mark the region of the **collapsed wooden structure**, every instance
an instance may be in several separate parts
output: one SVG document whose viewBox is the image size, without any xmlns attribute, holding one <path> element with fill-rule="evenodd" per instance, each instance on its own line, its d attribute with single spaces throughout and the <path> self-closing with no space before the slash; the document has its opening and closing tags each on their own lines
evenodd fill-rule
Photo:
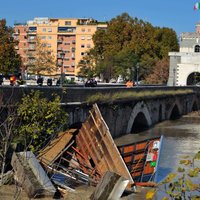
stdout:
<svg viewBox="0 0 200 200">
<path fill-rule="evenodd" d="M 95 103 L 90 111 L 89 115 L 79 130 L 75 129 L 71 129 L 65 132 L 60 133 L 53 139 L 50 142 L 46 147 L 39 152 L 37 158 L 45 169 L 54 184 L 66 190 L 74 191 L 76 187 L 83 184 L 87 184 L 97 186 L 98 183 L 102 182 L 102 177 L 108 172 L 113 173 L 109 176 L 116 178 L 116 184 L 122 188 L 124 188 L 128 185 L 130 189 L 137 182 L 150 181 L 155 174 L 160 150 L 161 142 L 160 138 L 154 138 L 139 142 L 123 145 L 117 147 L 102 116 L 98 107 Z M 17 161 L 15 154 L 13 159 Z M 101 191 L 95 195 L 101 195 Z M 32 193 L 35 194 L 34 188 Z M 121 190 L 118 195 L 122 193 Z"/>
<path fill-rule="evenodd" d="M 64 181 L 60 179 L 68 179 L 68 183 L 70 182 L 69 179 L 76 181 L 76 183 L 84 183 L 96 185 L 107 171 L 113 172 L 118 174 L 128 180 L 131 185 L 133 180 L 129 171 L 116 146 L 114 142 L 107 126 L 105 122 L 102 117 L 97 105 L 95 104 L 89 114 L 88 118 L 82 125 L 81 129 L 78 131 L 74 129 L 70 129 L 68 132 L 61 133 L 53 140 L 50 143 L 47 147 L 42 150 L 38 156 L 38 158 L 43 165 L 49 172 L 54 174 L 53 177 L 57 176 L 56 177 L 58 181 L 59 177 L 63 187 Z"/>
</svg>

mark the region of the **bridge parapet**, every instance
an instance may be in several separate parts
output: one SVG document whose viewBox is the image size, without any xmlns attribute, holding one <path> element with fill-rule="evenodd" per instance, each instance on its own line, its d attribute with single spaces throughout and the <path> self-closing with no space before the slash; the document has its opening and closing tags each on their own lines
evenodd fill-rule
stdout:
<svg viewBox="0 0 200 200">
<path fill-rule="evenodd" d="M 139 92 L 147 92 L 164 91 L 162 92 L 169 91 L 184 91 L 188 89 L 192 90 L 193 91 L 198 94 L 200 94 L 200 87 L 166 87 L 162 86 L 156 87 L 157 86 L 139 87 L 128 88 L 124 87 L 97 87 L 93 88 L 79 87 L 43 87 L 32 86 L 28 87 L 17 87 L 1 86 L 0 89 L 0 95 L 1 99 L 5 104 L 11 97 L 13 102 L 19 102 L 24 95 L 28 94 L 32 91 L 37 91 L 38 89 L 41 93 L 42 91 L 43 96 L 49 99 L 53 98 L 52 97 L 52 94 L 57 94 L 61 97 L 62 103 L 83 102 L 83 103 L 87 101 L 87 99 L 93 95 L 100 93 L 104 95 L 106 94 L 110 94 L 110 95 L 122 92 L 129 92 L 133 91 L 138 93 Z"/>
</svg>

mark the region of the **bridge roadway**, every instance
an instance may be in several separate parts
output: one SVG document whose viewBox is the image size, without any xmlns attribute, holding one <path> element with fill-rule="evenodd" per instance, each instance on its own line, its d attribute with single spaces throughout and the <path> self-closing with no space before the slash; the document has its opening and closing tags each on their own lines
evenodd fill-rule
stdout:
<svg viewBox="0 0 200 200">
<path fill-rule="evenodd" d="M 92 106 L 86 102 L 87 98 L 98 93 L 107 94 L 112 94 L 127 91 L 146 92 L 153 91 L 186 91 L 190 88 L 193 92 L 183 94 L 171 95 L 166 95 L 146 97 L 141 98 L 121 99 L 120 101 L 103 103 L 101 101 L 98 105 L 103 117 L 107 124 L 113 137 L 117 137 L 128 133 L 140 131 L 141 127 L 145 129 L 161 121 L 177 118 L 190 112 L 200 109 L 200 87 L 179 87 L 151 86 L 146 87 L 142 86 L 130 88 L 126 88 L 125 86 L 117 86 L 113 87 L 96 87 L 92 88 L 82 87 L 74 87 L 70 86 L 66 87 L 57 87 L 53 86 L 51 87 L 43 86 L 45 87 L 33 86 L 24 87 L 14 86 L 0 86 L 0 104 L 6 105 L 15 103 L 20 101 L 23 96 L 33 91 L 40 90 L 45 98 L 51 99 L 53 93 L 58 94 L 61 98 L 61 105 L 69 114 L 69 126 L 75 127 L 84 122 L 88 115 L 88 113 Z"/>
</svg>

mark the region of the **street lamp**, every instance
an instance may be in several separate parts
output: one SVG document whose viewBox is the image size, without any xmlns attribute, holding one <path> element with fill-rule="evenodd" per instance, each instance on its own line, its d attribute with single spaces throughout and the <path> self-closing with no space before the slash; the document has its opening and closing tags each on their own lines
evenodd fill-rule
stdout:
<svg viewBox="0 0 200 200">
<path fill-rule="evenodd" d="M 139 70 L 139 63 L 137 63 L 136 66 L 136 76 L 137 74 L 136 81 L 136 86 L 138 86 L 138 82 L 139 74 L 138 76 Z"/>
<path fill-rule="evenodd" d="M 194 74 L 194 85 L 196 85 L 196 81 L 197 83 L 196 78 L 197 73 L 195 71 Z"/>
<path fill-rule="evenodd" d="M 65 54 L 63 50 L 60 54 L 62 60 L 61 67 L 61 72 L 60 83 L 61 87 L 62 87 L 64 80 L 65 76 L 63 68 L 64 68 L 63 63 L 64 65 L 64 60 Z"/>
<path fill-rule="evenodd" d="M 176 84 L 176 75 L 175 77 L 176 73 L 176 70 L 177 69 L 173 68 L 173 86 L 177 85 Z"/>
</svg>

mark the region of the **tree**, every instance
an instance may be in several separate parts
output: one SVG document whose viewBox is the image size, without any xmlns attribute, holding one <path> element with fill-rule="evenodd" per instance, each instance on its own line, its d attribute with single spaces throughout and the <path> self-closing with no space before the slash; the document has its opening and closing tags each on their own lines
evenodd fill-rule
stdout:
<svg viewBox="0 0 200 200">
<path fill-rule="evenodd" d="M 31 51 L 27 52 L 28 56 L 33 58 L 28 60 L 27 67 L 28 65 L 28 72 L 31 73 L 39 75 L 42 74 L 49 74 L 53 73 L 57 69 L 56 66 L 56 62 L 55 57 L 53 54 L 52 49 L 51 51 L 48 47 L 48 44 L 44 41 L 40 41 L 42 40 L 38 37 L 36 37 L 35 44 L 33 47 L 33 50 L 35 51 Z"/>
<path fill-rule="evenodd" d="M 79 70 L 80 68 L 79 75 L 80 76 L 84 76 L 88 78 L 92 78 L 92 77 L 96 76 L 96 71 L 95 66 L 96 60 L 95 62 L 96 57 L 94 56 L 94 52 L 92 48 L 90 51 L 90 53 L 86 53 L 86 54 L 83 58 L 83 59 L 79 61 L 78 66 Z"/>
<path fill-rule="evenodd" d="M 155 66 L 151 74 L 150 74 L 146 77 L 145 78 L 145 83 L 150 84 L 166 84 L 168 80 L 169 72 L 169 59 L 167 58 L 163 58 L 163 59 L 158 61 Z"/>
<path fill-rule="evenodd" d="M 177 51 L 179 50 L 178 39 L 175 31 L 172 29 L 164 27 L 162 28 L 156 27 L 155 30 L 155 35 L 154 40 L 158 41 L 159 49 L 158 56 L 160 59 L 168 57 L 168 53 L 171 51 Z"/>
<path fill-rule="evenodd" d="M 65 128 L 65 125 L 67 125 L 68 117 L 67 113 L 62 110 L 60 104 L 60 97 L 53 95 L 52 100 L 48 101 L 46 98 L 42 98 L 42 94 L 38 91 L 34 92 L 32 91 L 31 93 L 22 98 L 22 101 L 18 107 L 17 112 L 19 119 L 21 119 L 20 127 L 18 127 L 18 131 L 25 146 L 28 146 L 32 151 L 37 152 L 41 148 L 51 139 L 52 135 L 54 135 Z"/>
<path fill-rule="evenodd" d="M 9 164 L 10 154 L 9 156 L 10 151 L 13 147 L 13 144 L 24 144 L 24 150 L 32 150 L 37 153 L 38 150 L 48 143 L 48 141 L 60 131 L 66 129 L 67 122 L 68 116 L 66 112 L 61 109 L 60 102 L 60 97 L 54 94 L 49 102 L 45 97 L 44 99 L 39 91 L 33 92 L 27 95 L 22 98 L 22 102 L 18 103 L 14 103 L 12 98 L 7 102 L 3 106 L 1 103 L 0 111 L 1 115 L 0 122 L 0 173 L 2 178 L 6 169 Z M 0 180 L 0 185 L 3 184 L 3 179 Z"/>
<path fill-rule="evenodd" d="M 131 49 L 127 47 L 127 48 L 122 49 L 115 57 L 115 73 L 117 76 L 117 78 L 120 74 L 123 78 L 124 79 L 128 79 L 135 80 L 136 74 L 136 65 L 138 62 L 138 58 L 136 54 L 135 55 L 133 51 L 131 51 Z"/>
<path fill-rule="evenodd" d="M 130 69 L 135 67 L 138 62 L 140 66 L 139 73 L 141 79 L 143 79 L 152 73 L 157 62 L 167 57 L 169 51 L 177 51 L 179 46 L 176 34 L 172 29 L 166 28 L 154 27 L 148 22 L 134 18 L 130 17 L 127 13 L 122 13 L 122 14 L 112 19 L 108 24 L 107 30 L 97 30 L 93 37 L 94 47 L 88 54 L 93 54 L 93 61 L 95 61 L 95 69 L 92 70 L 98 75 L 102 73 L 105 79 L 115 78 L 119 75 L 126 76 L 130 75 Z"/>
<path fill-rule="evenodd" d="M 6 26 L 6 21 L 7 20 L 3 19 L 1 20 L 0 21 L 0 73 L 7 74 L 18 72 L 21 66 L 21 59 L 19 55 L 17 53 L 15 49 L 16 45 L 17 45 L 17 41 L 13 39 L 12 35 L 13 33 L 13 29 L 10 27 Z"/>
<path fill-rule="evenodd" d="M 2 116 L 1 118 L 0 125 L 0 168 L 1 176 L 2 178 L 6 169 L 8 164 L 7 160 L 8 158 L 9 150 L 14 139 L 17 135 L 17 131 L 15 131 L 15 128 L 17 124 L 17 119 L 18 119 L 15 107 L 7 105 L 7 108 L 2 107 L 0 111 Z M 3 183 L 3 177 L 1 180 L 0 183 L 0 187 Z"/>
</svg>

